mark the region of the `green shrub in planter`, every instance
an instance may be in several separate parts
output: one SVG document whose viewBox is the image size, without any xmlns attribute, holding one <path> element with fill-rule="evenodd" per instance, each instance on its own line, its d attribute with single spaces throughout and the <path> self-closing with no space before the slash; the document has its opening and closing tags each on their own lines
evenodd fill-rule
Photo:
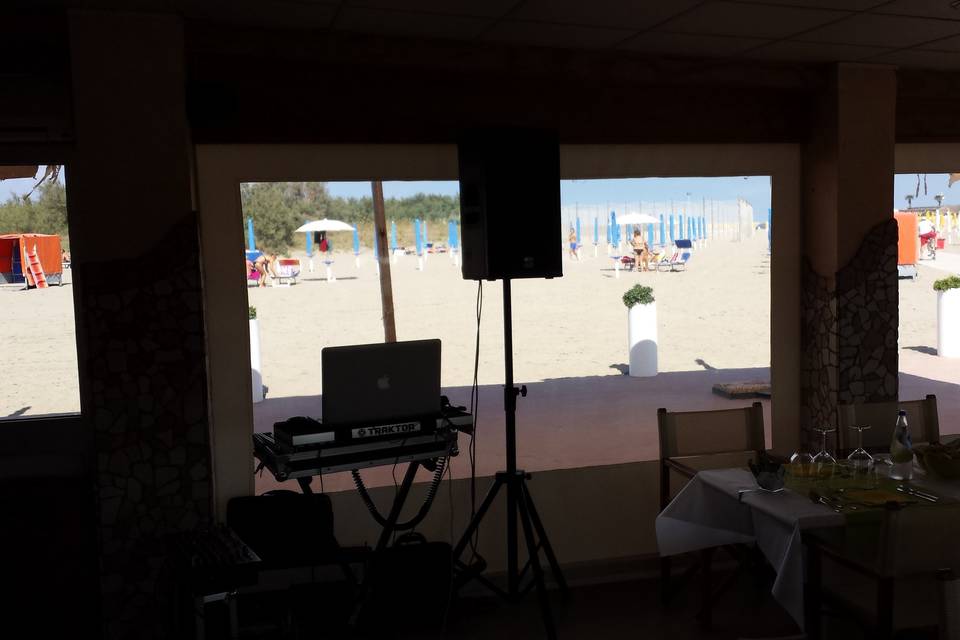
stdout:
<svg viewBox="0 0 960 640">
<path fill-rule="evenodd" d="M 248 309 L 248 318 L 249 320 L 253 320 L 257 318 L 257 311 L 255 306 L 249 306 Z"/>
<path fill-rule="evenodd" d="M 960 276 L 954 275 L 942 279 L 936 280 L 933 285 L 934 290 L 939 291 L 946 291 L 952 289 L 956 289 L 960 288 Z"/>
<path fill-rule="evenodd" d="M 636 305 L 640 305 L 649 304 L 654 302 L 653 290 L 651 287 L 638 284 L 634 286 L 625 293 L 622 298 L 625 305 L 628 309 Z"/>
</svg>

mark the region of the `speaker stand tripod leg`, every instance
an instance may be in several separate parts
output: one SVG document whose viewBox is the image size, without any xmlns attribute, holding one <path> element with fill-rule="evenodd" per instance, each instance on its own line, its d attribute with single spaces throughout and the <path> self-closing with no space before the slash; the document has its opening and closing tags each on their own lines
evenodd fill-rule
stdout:
<svg viewBox="0 0 960 640">
<path fill-rule="evenodd" d="M 526 543 L 529 561 L 532 569 L 542 618 L 548 640 L 555 640 L 556 632 L 547 594 L 542 567 L 539 558 L 539 553 L 531 522 L 526 500 L 521 498 L 517 503 L 521 523 Z"/>
<path fill-rule="evenodd" d="M 563 596 L 567 598 L 568 592 L 568 587 L 546 532 L 540 519 L 527 483 L 523 482 L 522 486 L 523 492 L 523 498 L 527 507 L 531 521 L 551 569 L 554 578 Z"/>
<path fill-rule="evenodd" d="M 496 497 L 503 483 L 501 473 L 497 473 L 492 484 L 479 508 L 461 537 L 453 551 L 453 559 L 455 563 L 459 561 L 462 554 L 474 533 L 479 526 L 484 516 Z"/>
</svg>

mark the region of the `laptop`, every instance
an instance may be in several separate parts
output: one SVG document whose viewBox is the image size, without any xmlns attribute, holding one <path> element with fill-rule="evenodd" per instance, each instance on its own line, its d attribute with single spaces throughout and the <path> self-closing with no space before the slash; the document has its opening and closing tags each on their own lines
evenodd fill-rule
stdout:
<svg viewBox="0 0 960 640">
<path fill-rule="evenodd" d="M 434 426 L 441 407 L 440 393 L 441 343 L 439 339 L 422 340 L 323 348 L 321 353 L 322 399 L 322 419 L 325 428 L 351 427 L 350 439 L 415 435 L 427 425 Z"/>
</svg>

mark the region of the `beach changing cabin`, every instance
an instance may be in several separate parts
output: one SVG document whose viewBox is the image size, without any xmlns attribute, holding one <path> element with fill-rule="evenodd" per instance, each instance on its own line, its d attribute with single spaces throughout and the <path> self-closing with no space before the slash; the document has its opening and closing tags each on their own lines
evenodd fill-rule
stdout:
<svg viewBox="0 0 960 640">
<path fill-rule="evenodd" d="M 0 235 L 0 284 L 26 283 L 29 287 L 35 285 L 28 269 L 27 250 L 35 247 L 48 285 L 62 285 L 62 255 L 60 237 L 56 235 L 20 233 Z"/>
</svg>

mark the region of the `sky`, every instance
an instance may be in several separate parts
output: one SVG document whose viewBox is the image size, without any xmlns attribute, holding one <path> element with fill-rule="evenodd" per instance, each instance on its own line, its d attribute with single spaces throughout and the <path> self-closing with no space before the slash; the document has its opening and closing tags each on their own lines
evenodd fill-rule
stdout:
<svg viewBox="0 0 960 640">
<path fill-rule="evenodd" d="M 769 177 L 763 176 L 718 178 L 656 178 L 562 181 L 561 186 L 562 205 L 599 204 L 644 200 L 684 202 L 689 192 L 692 203 L 703 198 L 721 200 L 733 200 L 739 196 L 749 201 L 757 213 L 764 212 L 770 205 Z M 459 187 L 456 181 L 433 182 L 429 181 L 389 182 L 384 184 L 385 197 L 402 197 L 420 192 L 452 195 L 458 193 Z M 947 186 L 948 174 L 928 174 L 926 196 L 921 178 L 920 195 L 914 199 L 913 206 L 937 206 L 933 195 L 943 192 L 946 204 L 960 204 L 960 183 L 954 189 Z M 915 174 L 902 174 L 895 177 L 893 208 L 906 208 L 905 195 L 916 193 L 917 179 Z M 329 183 L 330 192 L 335 196 L 362 197 L 371 195 L 369 182 Z M 0 202 L 5 202 L 12 194 L 23 195 L 32 188 L 33 179 L 0 180 Z"/>
<path fill-rule="evenodd" d="M 618 203 L 644 201 L 664 202 L 666 208 L 672 199 L 679 210 L 689 194 L 690 202 L 700 202 L 703 198 L 719 200 L 735 200 L 738 196 L 748 200 L 757 212 L 765 212 L 770 205 L 770 181 L 768 176 L 713 178 L 650 178 L 595 180 L 561 180 L 561 205 L 590 204 L 610 204 L 613 209 L 617 208 Z M 459 193 L 459 183 L 455 181 L 436 182 L 426 181 L 410 182 L 384 182 L 384 194 L 386 198 L 413 195 L 420 192 L 453 195 Z M 328 184 L 329 191 L 333 196 L 354 197 L 370 196 L 370 184 L 366 182 L 338 182 Z"/>
</svg>

